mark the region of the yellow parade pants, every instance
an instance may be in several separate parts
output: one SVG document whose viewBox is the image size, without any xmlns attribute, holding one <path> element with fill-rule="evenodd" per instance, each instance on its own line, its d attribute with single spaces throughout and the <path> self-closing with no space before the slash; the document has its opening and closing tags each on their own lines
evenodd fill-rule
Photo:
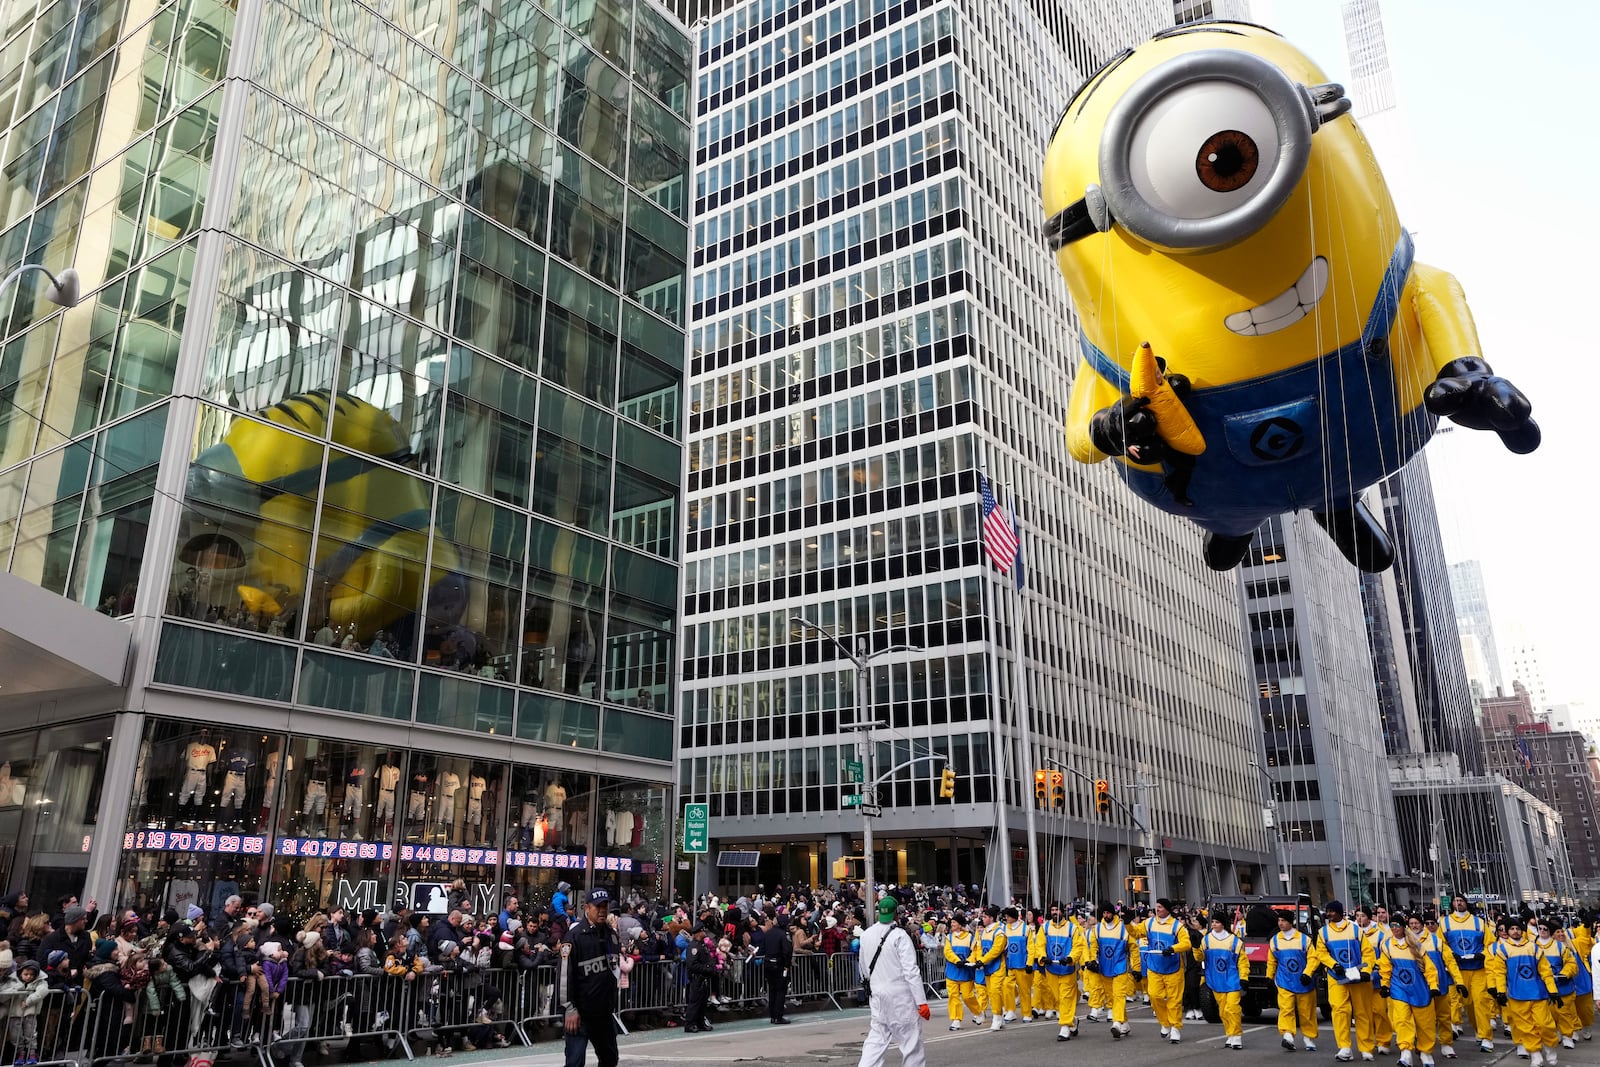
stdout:
<svg viewBox="0 0 1600 1067">
<path fill-rule="evenodd" d="M 1437 1022 L 1434 1008 L 1431 1002 L 1427 1006 L 1417 1007 L 1391 997 L 1388 1001 L 1387 1016 L 1400 1050 L 1415 1050 L 1428 1055 L 1435 1051 Z"/>
<path fill-rule="evenodd" d="M 1503 1010 L 1505 1019 L 1511 1027 L 1513 1040 L 1524 1049 L 1530 1052 L 1557 1047 L 1558 1037 L 1554 1022 L 1551 1003 L 1547 1000 L 1527 1001 L 1510 999 Z"/>
<path fill-rule="evenodd" d="M 1000 1006 L 992 1008 L 997 1015 L 1007 1011 L 1016 1011 L 1020 1019 L 1030 1017 L 1032 1008 L 1031 997 L 1032 973 L 1028 971 L 1013 971 L 1008 968 L 1003 972 L 1004 979 L 1000 986 Z"/>
<path fill-rule="evenodd" d="M 1393 1026 L 1385 1002 L 1385 998 L 1378 995 L 1374 986 L 1372 994 L 1373 1008 L 1371 1018 L 1375 1045 L 1388 1047 L 1393 1042 L 1395 1035 Z"/>
<path fill-rule="evenodd" d="M 1102 976 L 1093 972 L 1085 972 L 1084 979 L 1088 996 L 1089 1007 L 1093 1011 L 1103 1011 L 1109 1006 L 1110 994 L 1110 981 Z"/>
<path fill-rule="evenodd" d="M 1553 1007 L 1554 1022 L 1560 1037 L 1572 1037 L 1580 1028 L 1578 1010 L 1578 1001 L 1586 998 L 1574 993 L 1565 995 L 1562 1006 Z"/>
<path fill-rule="evenodd" d="M 1181 968 L 1171 975 L 1147 971 L 1147 987 L 1152 1009 L 1159 1026 L 1169 1029 L 1181 1028 L 1183 1020 L 1183 1003 L 1184 977 Z"/>
<path fill-rule="evenodd" d="M 963 1003 L 975 1020 L 982 1020 L 983 1008 L 976 991 L 978 988 L 973 981 L 959 981 L 946 977 L 946 987 L 948 1014 L 951 1021 L 961 1021 L 963 1017 L 962 1007 Z"/>
<path fill-rule="evenodd" d="M 1350 995 L 1352 1007 L 1354 1031 L 1357 1049 L 1364 1054 L 1374 1052 L 1378 1042 L 1375 1016 L 1384 1014 L 1384 1029 L 1390 1029 L 1384 1009 L 1374 987 L 1368 981 L 1357 981 L 1343 987 Z"/>
<path fill-rule="evenodd" d="M 1351 995 L 1349 985 L 1341 984 L 1330 979 L 1328 983 L 1328 993 L 1332 1031 L 1339 1049 L 1351 1048 L 1354 1008 L 1354 1001 Z"/>
<path fill-rule="evenodd" d="M 1595 1002 L 1593 994 L 1580 994 L 1575 995 L 1580 1030 L 1588 1031 L 1593 1025 L 1595 1014 Z"/>
<path fill-rule="evenodd" d="M 1482 969 L 1472 970 L 1462 970 L 1462 982 L 1459 987 L 1466 991 L 1457 997 L 1451 1012 L 1451 1023 L 1461 1023 L 1465 1028 L 1469 1023 L 1478 1040 L 1491 1040 L 1493 1035 L 1491 1020 L 1495 1014 L 1496 1005 L 1488 989 L 1486 971 Z"/>
<path fill-rule="evenodd" d="M 975 990 L 980 1008 L 987 1014 L 1000 1015 L 1003 1009 L 997 1006 L 1001 999 L 1002 977 L 1005 971 L 1003 967 L 985 976 L 983 982 L 975 982 Z"/>
<path fill-rule="evenodd" d="M 1037 975 L 1039 986 L 1036 992 L 1043 992 L 1043 1002 L 1047 1002 L 1057 1011 L 1061 1025 L 1068 1026 L 1076 1025 L 1078 1002 L 1078 988 L 1075 974 L 1057 975 L 1041 970 Z"/>
<path fill-rule="evenodd" d="M 1317 1002 L 1315 991 L 1298 994 L 1279 987 L 1277 991 L 1278 1025 L 1279 1033 L 1294 1035 L 1297 1031 L 1313 1042 L 1318 1037 Z"/>
<path fill-rule="evenodd" d="M 1236 1037 L 1242 1035 L 1242 995 L 1241 991 L 1221 992 L 1212 991 L 1218 1005 L 1225 1036 Z"/>
</svg>

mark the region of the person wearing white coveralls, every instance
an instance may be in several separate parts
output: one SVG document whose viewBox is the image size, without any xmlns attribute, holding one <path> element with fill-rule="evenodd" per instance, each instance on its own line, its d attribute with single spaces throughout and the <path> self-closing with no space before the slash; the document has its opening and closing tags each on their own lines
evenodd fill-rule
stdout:
<svg viewBox="0 0 1600 1067">
<path fill-rule="evenodd" d="M 878 922 L 862 934 L 858 962 L 859 973 L 870 983 L 871 1025 L 861 1053 L 860 1067 L 881 1067 L 890 1044 L 899 1047 L 903 1067 L 926 1067 L 921 1023 L 930 1017 L 916 948 L 909 933 L 894 924 L 897 903 L 891 895 L 878 900 Z M 874 967 L 871 963 L 882 945 L 882 951 Z"/>
</svg>

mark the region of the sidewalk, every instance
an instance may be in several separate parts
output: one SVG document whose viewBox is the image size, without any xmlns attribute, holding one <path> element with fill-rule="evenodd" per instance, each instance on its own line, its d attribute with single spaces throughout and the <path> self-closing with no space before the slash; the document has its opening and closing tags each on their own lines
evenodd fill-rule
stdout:
<svg viewBox="0 0 1600 1067">
<path fill-rule="evenodd" d="M 857 1050 L 867 1031 L 869 1012 L 865 1007 L 794 1014 L 790 1026 L 774 1026 L 764 1018 L 713 1023 L 716 1029 L 711 1034 L 687 1034 L 675 1027 L 618 1036 L 622 1062 L 644 1058 L 655 1062 L 724 1063 L 758 1059 L 773 1053 L 786 1057 L 798 1055 L 797 1049 L 828 1049 L 839 1043 L 851 1043 Z M 530 1048 L 487 1050 L 452 1055 L 448 1060 L 478 1067 L 560 1067 L 564 1062 L 564 1042 L 554 1035 Z M 418 1064 L 435 1057 L 419 1056 Z M 591 1048 L 587 1059 L 592 1066 L 594 1058 Z M 945 1022 L 934 1016 L 941 1031 Z"/>
</svg>

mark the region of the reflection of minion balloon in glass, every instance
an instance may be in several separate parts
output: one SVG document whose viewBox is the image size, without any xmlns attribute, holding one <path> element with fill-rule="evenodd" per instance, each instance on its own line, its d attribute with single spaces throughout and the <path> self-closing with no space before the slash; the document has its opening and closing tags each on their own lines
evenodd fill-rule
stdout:
<svg viewBox="0 0 1600 1067">
<path fill-rule="evenodd" d="M 1105 65 L 1071 100 L 1049 145 L 1042 184 L 1048 234 L 1081 321 L 1082 357 L 1070 400 L 1067 435 L 1071 455 L 1084 463 L 1122 456 L 1124 477 L 1136 493 L 1163 510 L 1189 518 L 1205 530 L 1205 559 L 1221 571 L 1243 560 L 1256 527 L 1273 514 L 1308 508 L 1350 561 L 1368 571 L 1391 564 L 1393 544 L 1359 498 L 1363 489 L 1400 469 L 1428 441 L 1441 414 L 1468 428 L 1495 430 L 1512 452 L 1531 452 L 1541 439 L 1526 397 L 1485 363 L 1462 291 L 1451 274 L 1413 261 L 1412 244 L 1340 87 L 1328 83 L 1307 57 L 1269 30 L 1237 23 L 1206 23 L 1168 31 Z"/>
<path fill-rule="evenodd" d="M 308 562 L 317 596 L 305 608 L 312 613 L 308 632 L 326 621 L 337 633 L 353 632 L 364 643 L 381 629 L 408 645 L 424 595 L 430 591 L 429 624 L 454 623 L 465 603 L 461 577 L 453 572 L 457 559 L 447 544 L 437 542 L 425 589 L 430 521 L 429 497 L 417 478 L 366 458 L 371 456 L 408 466 L 413 455 L 400 424 L 384 410 L 352 396 L 333 399 L 322 389 L 291 396 L 254 414 L 265 422 L 236 418 L 221 442 L 203 451 L 190 467 L 188 494 L 201 528 L 192 527 L 180 558 L 212 567 L 212 585 L 220 579 L 234 585 L 232 602 L 265 620 L 294 614 L 306 596 Z M 280 428 L 320 435 L 328 424 L 331 404 L 331 443 L 366 454 L 331 452 L 323 480 L 324 445 Z M 322 484 L 321 523 L 313 552 L 312 537 L 319 480 Z M 217 569 L 218 559 L 234 564 L 231 569 Z"/>
</svg>

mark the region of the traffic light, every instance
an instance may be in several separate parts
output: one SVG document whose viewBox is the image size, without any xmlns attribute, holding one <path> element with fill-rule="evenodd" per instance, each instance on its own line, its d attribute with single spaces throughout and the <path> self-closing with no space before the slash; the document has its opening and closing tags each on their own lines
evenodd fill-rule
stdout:
<svg viewBox="0 0 1600 1067">
<path fill-rule="evenodd" d="M 1050 776 L 1050 805 L 1053 810 L 1061 811 L 1065 809 L 1065 799 L 1064 774 L 1060 771 L 1051 771 Z"/>
<path fill-rule="evenodd" d="M 1125 876 L 1125 889 L 1131 893 L 1142 893 L 1147 891 L 1147 881 L 1146 876 L 1136 875 Z"/>
<path fill-rule="evenodd" d="M 1460 869 L 1463 871 L 1470 871 L 1470 863 L 1466 858 L 1462 858 L 1459 862 Z"/>
<path fill-rule="evenodd" d="M 939 796 L 943 798 L 953 798 L 955 794 L 956 774 L 952 768 L 946 766 L 941 773 Z"/>
<path fill-rule="evenodd" d="M 1095 805 L 1097 813 L 1104 815 L 1110 814 L 1112 806 L 1109 782 L 1103 779 L 1096 779 L 1095 784 Z"/>
<path fill-rule="evenodd" d="M 1035 801 L 1037 807 L 1044 807 L 1048 802 L 1048 779 L 1047 772 L 1043 770 L 1035 770 Z"/>
</svg>

